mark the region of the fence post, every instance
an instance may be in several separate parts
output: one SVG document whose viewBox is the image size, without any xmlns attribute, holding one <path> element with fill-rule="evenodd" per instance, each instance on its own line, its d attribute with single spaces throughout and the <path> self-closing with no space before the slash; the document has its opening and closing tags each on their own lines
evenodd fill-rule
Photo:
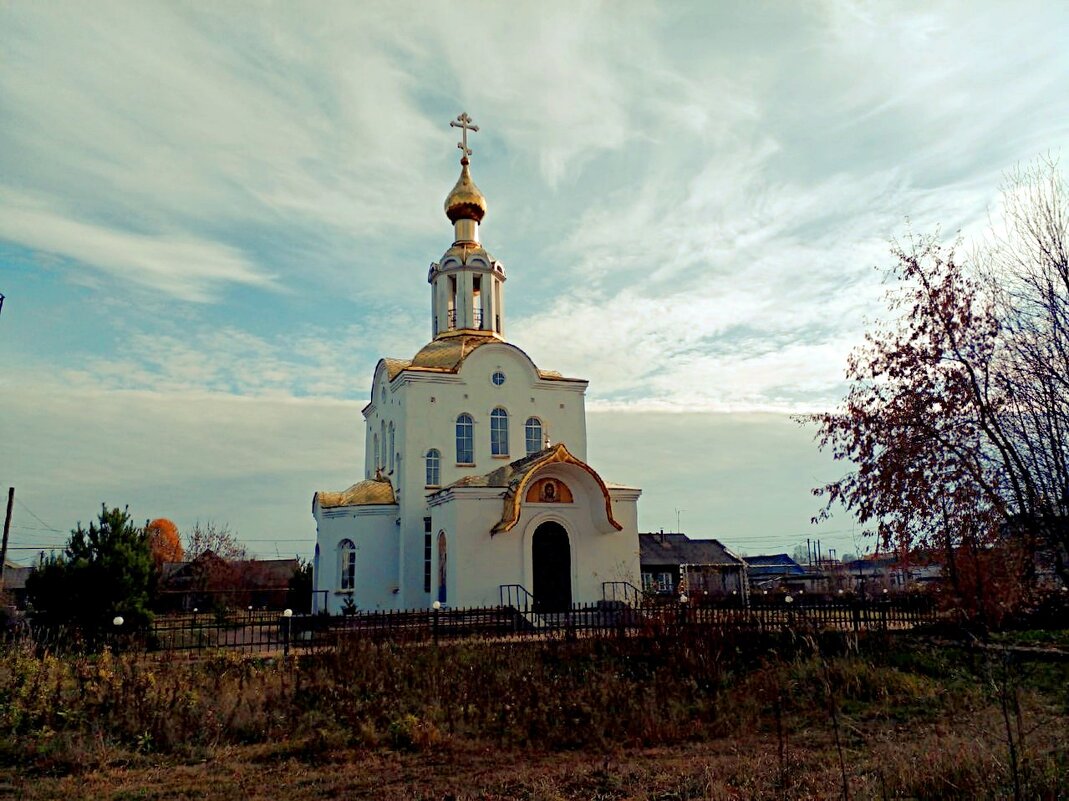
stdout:
<svg viewBox="0 0 1069 801">
<path fill-rule="evenodd" d="M 283 643 L 283 660 L 286 661 L 288 657 L 290 637 L 290 630 L 293 612 L 289 607 L 283 611 L 282 623 Z"/>
<path fill-rule="evenodd" d="M 440 601 L 436 600 L 432 604 L 432 626 L 433 640 L 435 645 L 438 645 L 439 639 L 439 616 L 441 605 Z"/>
</svg>

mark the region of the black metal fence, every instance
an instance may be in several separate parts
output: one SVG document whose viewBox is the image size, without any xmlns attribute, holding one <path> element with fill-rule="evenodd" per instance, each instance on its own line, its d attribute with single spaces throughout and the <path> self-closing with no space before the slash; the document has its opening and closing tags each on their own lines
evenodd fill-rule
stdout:
<svg viewBox="0 0 1069 801">
<path fill-rule="evenodd" d="M 502 641 L 539 638 L 648 637 L 669 636 L 688 631 L 737 631 L 830 630 L 851 631 L 907 629 L 936 622 L 938 616 L 929 598 L 870 601 L 769 597 L 745 604 L 734 602 L 643 603 L 638 606 L 615 602 L 576 605 L 563 612 L 538 612 L 510 605 L 482 608 L 452 608 L 362 612 L 349 615 L 292 615 L 256 610 L 159 616 L 142 631 L 124 631 L 118 626 L 107 639 L 112 648 L 164 652 L 193 652 L 222 649 L 247 653 L 276 653 L 284 655 L 291 650 L 329 649 L 353 638 L 404 643 L 435 642 L 478 638 Z M 27 625 L 21 634 L 46 648 L 61 648 L 63 639 L 54 632 L 38 631 Z"/>
</svg>

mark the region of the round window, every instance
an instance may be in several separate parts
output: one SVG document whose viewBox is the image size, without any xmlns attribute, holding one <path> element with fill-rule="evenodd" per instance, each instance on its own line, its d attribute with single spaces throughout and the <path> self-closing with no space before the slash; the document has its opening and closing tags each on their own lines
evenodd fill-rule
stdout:
<svg viewBox="0 0 1069 801">
<path fill-rule="evenodd" d="M 505 375 L 502 371 L 498 370 L 493 373 L 491 378 L 492 382 L 495 386 L 500 386 L 504 384 L 506 379 Z"/>
</svg>

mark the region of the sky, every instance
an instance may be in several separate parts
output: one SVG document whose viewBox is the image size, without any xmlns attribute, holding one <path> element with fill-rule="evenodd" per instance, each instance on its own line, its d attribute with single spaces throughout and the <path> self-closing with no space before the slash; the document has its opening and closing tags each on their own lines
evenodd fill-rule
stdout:
<svg viewBox="0 0 1069 801">
<path fill-rule="evenodd" d="M 11 557 L 26 563 L 106 504 L 128 507 L 136 520 L 168 516 L 183 530 L 198 520 L 225 523 L 259 556 L 309 556 L 314 548 L 313 492 L 344 488 L 362 477 L 363 408 L 379 356 L 410 357 L 431 337 L 427 268 L 453 241 L 441 204 L 458 174 L 456 134 L 447 124 L 464 110 L 474 118 L 472 172 L 489 203 L 482 241 L 507 266 L 507 335 L 542 367 L 588 379 L 589 461 L 609 481 L 641 486 L 640 530 L 681 529 L 752 554 L 783 551 L 814 537 L 840 554 L 870 549 L 847 513 L 812 526 L 821 503 L 809 491 L 850 469 L 816 450 L 813 431 L 791 415 L 833 408 L 844 395 L 845 359 L 883 310 L 889 242 L 909 229 L 982 239 L 1007 169 L 1069 148 L 1069 7 L 1052 3 L 347 3 L 11 2 L 0 5 L 0 380 L 0 485 L 16 487 Z"/>
</svg>

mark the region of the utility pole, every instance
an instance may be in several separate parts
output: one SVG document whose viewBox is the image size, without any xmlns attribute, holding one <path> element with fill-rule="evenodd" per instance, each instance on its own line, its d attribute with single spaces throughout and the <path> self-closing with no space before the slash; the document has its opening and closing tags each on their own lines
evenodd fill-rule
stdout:
<svg viewBox="0 0 1069 801">
<path fill-rule="evenodd" d="M 9 533 L 12 514 L 15 488 L 11 487 L 9 488 L 5 519 L 2 538 L 2 544 L 0 544 L 0 591 L 4 586 L 4 582 L 3 573 L 8 549 Z"/>
</svg>

